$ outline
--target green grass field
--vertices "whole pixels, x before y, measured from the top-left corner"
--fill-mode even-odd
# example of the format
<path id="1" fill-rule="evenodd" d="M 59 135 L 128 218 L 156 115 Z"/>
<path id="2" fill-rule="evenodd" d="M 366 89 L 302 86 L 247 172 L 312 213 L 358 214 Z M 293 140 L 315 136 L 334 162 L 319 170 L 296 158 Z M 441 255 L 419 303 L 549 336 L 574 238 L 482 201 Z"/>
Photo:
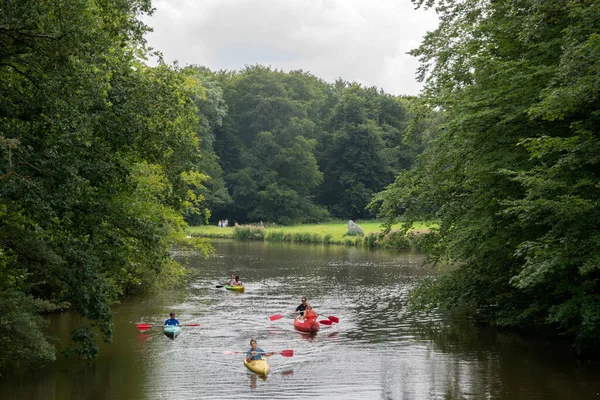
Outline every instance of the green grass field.
<path id="1" fill-rule="evenodd" d="M 322 237 L 330 234 L 332 242 L 344 241 L 347 237 L 344 236 L 347 231 L 347 222 L 340 221 L 338 222 L 332 222 L 317 224 L 310 224 L 302 225 L 265 227 L 265 234 L 268 235 L 270 231 L 277 231 L 285 233 L 316 234 Z M 191 227 L 187 230 L 193 235 L 216 238 L 233 238 L 234 227 L 221 228 L 217 226 L 212 225 L 208 226 L 199 226 Z M 365 236 L 371 233 L 378 233 L 382 231 L 382 221 L 359 221 L 356 223 L 364 230 Z M 422 232 L 428 231 L 430 227 L 436 225 L 432 223 L 417 223 L 413 229 Z"/>

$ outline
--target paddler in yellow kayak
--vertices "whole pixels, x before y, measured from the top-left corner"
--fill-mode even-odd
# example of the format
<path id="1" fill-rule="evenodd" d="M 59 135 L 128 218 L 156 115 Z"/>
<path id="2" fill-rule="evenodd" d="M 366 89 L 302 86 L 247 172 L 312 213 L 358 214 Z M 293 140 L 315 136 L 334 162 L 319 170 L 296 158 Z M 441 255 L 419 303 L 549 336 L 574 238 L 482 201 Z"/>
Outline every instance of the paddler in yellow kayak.
<path id="1" fill-rule="evenodd" d="M 225 285 L 230 286 L 234 286 L 235 284 L 235 279 L 236 275 L 233 273 L 231 273 L 230 278 L 225 284 Z"/>
<path id="2" fill-rule="evenodd" d="M 274 352 L 267 353 L 262 349 L 257 347 L 257 343 L 255 339 L 251 338 L 250 342 L 251 348 L 247 353 L 244 361 L 244 365 L 249 369 L 254 372 L 260 375 L 265 376 L 268 374 L 270 367 L 265 358 L 275 354 Z"/>
<path id="3" fill-rule="evenodd" d="M 262 349 L 257 347 L 257 341 L 253 338 L 251 338 L 250 343 L 251 349 L 248 350 L 246 354 L 246 362 L 250 362 L 252 360 L 260 360 L 263 356 L 265 357 L 269 357 L 276 353 L 273 352 L 267 353 Z"/>
<path id="4" fill-rule="evenodd" d="M 244 286 L 243 282 L 240 280 L 239 276 L 237 276 L 236 275 L 235 280 L 233 285 L 230 286 Z"/>

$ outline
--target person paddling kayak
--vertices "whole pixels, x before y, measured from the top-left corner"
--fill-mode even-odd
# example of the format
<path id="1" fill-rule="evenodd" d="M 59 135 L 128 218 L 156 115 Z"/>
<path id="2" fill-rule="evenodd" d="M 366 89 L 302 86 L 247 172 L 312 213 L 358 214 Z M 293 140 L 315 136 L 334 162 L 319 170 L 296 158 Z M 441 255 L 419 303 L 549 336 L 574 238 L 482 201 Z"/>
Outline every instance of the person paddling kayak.
<path id="1" fill-rule="evenodd" d="M 262 349 L 257 347 L 257 341 L 253 338 L 250 339 L 250 344 L 251 348 L 247 351 L 246 356 L 246 362 L 250 362 L 252 360 L 260 360 L 263 356 L 266 357 L 273 356 L 274 352 L 267 353 Z"/>
<path id="2" fill-rule="evenodd" d="M 236 275 L 235 280 L 233 285 L 230 286 L 244 286 L 243 282 L 240 280 L 239 276 L 237 276 Z"/>
<path id="3" fill-rule="evenodd" d="M 307 323 L 312 324 L 320 314 L 316 313 L 309 304 L 306 305 L 306 309 L 304 312 L 304 321 Z"/>
<path id="4" fill-rule="evenodd" d="M 226 283 L 225 285 L 230 286 L 234 286 L 235 284 L 236 278 L 235 280 L 236 276 L 234 273 L 231 273 L 230 278 Z"/>
<path id="5" fill-rule="evenodd" d="M 307 300 L 306 297 L 303 296 L 301 300 L 301 304 L 298 306 L 293 314 L 298 314 L 301 316 L 303 316 L 306 309 L 307 304 Z"/>
<path id="6" fill-rule="evenodd" d="M 180 324 L 178 320 L 176 318 L 176 314 L 175 312 L 171 312 L 170 314 L 170 318 L 166 320 L 165 319 L 164 325 L 167 326 L 180 326 Z"/>

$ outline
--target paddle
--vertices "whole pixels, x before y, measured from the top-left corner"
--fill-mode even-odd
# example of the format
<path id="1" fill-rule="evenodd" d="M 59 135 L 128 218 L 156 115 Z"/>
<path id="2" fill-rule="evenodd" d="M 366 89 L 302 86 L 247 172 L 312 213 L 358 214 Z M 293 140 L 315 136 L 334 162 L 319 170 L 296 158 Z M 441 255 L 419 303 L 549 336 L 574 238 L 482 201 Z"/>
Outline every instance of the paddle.
<path id="1" fill-rule="evenodd" d="M 274 314 L 276 315 L 272 315 L 269 317 L 270 321 L 274 321 L 280 319 L 285 315 L 282 314 Z"/>
<path id="2" fill-rule="evenodd" d="M 333 323 L 339 323 L 339 318 L 334 316 L 328 316 L 328 320 L 326 320 L 318 321 L 322 324 L 326 325 L 330 325 Z M 282 314 L 274 314 L 269 317 L 270 320 L 273 321 L 281 319 L 284 315 Z"/>
<path id="3" fill-rule="evenodd" d="M 274 352 L 274 354 L 279 354 L 285 357 L 293 357 L 294 353 L 294 351 L 292 350 L 283 350 L 280 352 Z M 223 351 L 222 354 L 230 355 L 239 354 L 245 354 L 248 352 L 228 351 Z M 267 352 L 261 352 L 258 354 L 267 354 Z"/>
<path id="4" fill-rule="evenodd" d="M 214 287 L 218 288 L 222 288 L 226 285 L 217 285 Z"/>
<path id="5" fill-rule="evenodd" d="M 136 324 L 136 328 L 141 331 L 144 331 L 150 329 L 154 327 L 164 327 L 164 325 L 159 325 L 141 324 Z M 200 326 L 200 324 L 182 324 L 184 325 L 179 325 L 182 326 Z"/>
<path id="6" fill-rule="evenodd" d="M 285 316 L 282 314 L 274 314 L 269 317 L 270 320 L 273 321 L 281 319 L 281 318 Z M 299 312 L 292 312 L 292 315 L 301 313 Z"/>

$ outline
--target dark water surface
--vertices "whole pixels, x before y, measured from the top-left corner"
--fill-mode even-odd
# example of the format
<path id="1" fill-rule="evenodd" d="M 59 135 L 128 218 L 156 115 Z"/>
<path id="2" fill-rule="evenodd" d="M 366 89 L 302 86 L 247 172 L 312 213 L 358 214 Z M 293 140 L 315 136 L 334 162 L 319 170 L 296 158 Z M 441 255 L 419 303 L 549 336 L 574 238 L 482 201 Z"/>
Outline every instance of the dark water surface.
<path id="1" fill-rule="evenodd" d="M 210 261 L 192 255 L 186 263 L 192 272 L 189 287 L 146 297 L 128 299 L 115 308 L 116 333 L 112 345 L 102 345 L 100 357 L 91 363 L 61 358 L 53 365 L 26 376 L 0 378 L 0 399 L 207 399 L 287 398 L 370 399 L 600 399 L 600 364 L 576 361 L 562 345 L 536 341 L 491 329 L 475 327 L 462 317 L 442 317 L 436 314 L 412 314 L 405 309 L 408 289 L 432 271 L 422 266 L 422 256 L 379 251 L 371 252 L 351 248 L 232 242 L 215 242 L 217 253 Z M 321 314 L 338 316 L 340 324 L 324 327 L 313 337 L 301 334 L 293 329 L 291 314 L 303 294 Z M 250 337 L 256 337 L 260 346 L 267 351 L 295 350 L 291 358 L 276 355 L 270 358 L 271 372 L 264 380 L 243 367 L 242 355 L 224 355 L 224 351 L 246 351 Z M 182 323 L 200 323 L 201 327 L 187 327 L 177 339 L 171 340 L 164 336 L 160 327 L 141 333 L 136 330 L 135 323 L 161 324 L 173 309 Z M 51 330 L 64 340 L 76 322 L 68 313 L 51 318 Z M 239 274 L 248 289 L 243 295 L 214 287 L 227 278 L 231 270 Z M 287 315 L 272 323 L 268 317 L 279 312 Z"/>

